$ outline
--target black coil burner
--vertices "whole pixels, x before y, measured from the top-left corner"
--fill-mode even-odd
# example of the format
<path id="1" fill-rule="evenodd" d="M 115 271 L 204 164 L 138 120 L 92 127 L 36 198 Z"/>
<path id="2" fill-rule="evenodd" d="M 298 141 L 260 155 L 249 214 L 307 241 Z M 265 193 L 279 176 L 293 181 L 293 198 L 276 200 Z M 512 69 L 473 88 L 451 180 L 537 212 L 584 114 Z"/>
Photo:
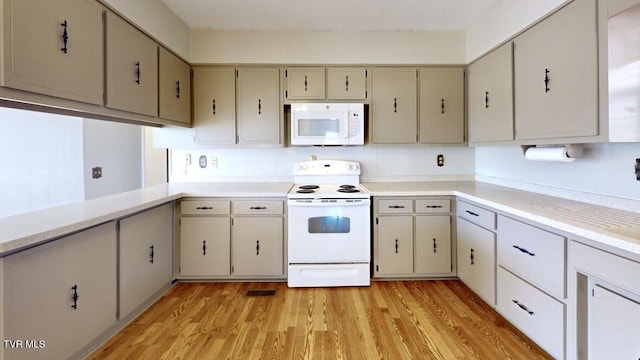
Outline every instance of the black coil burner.
<path id="1" fill-rule="evenodd" d="M 298 187 L 297 193 L 304 193 L 302 194 L 314 193 L 317 188 L 318 190 L 319 186 L 317 185 L 303 185 Z"/>
<path id="2" fill-rule="evenodd" d="M 343 193 L 356 193 L 361 191 L 355 187 L 357 186 L 353 185 L 340 185 L 338 190 L 336 191 Z"/>

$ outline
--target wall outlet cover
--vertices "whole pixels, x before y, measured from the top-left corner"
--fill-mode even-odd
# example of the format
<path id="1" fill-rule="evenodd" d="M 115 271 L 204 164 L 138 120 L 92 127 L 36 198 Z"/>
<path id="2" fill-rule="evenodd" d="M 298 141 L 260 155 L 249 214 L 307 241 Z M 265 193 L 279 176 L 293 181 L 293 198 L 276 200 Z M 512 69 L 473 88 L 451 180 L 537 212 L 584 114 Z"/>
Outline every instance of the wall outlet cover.
<path id="1" fill-rule="evenodd" d="M 97 179 L 102 177 L 102 167 L 93 167 L 92 170 L 92 177 L 93 179 Z"/>

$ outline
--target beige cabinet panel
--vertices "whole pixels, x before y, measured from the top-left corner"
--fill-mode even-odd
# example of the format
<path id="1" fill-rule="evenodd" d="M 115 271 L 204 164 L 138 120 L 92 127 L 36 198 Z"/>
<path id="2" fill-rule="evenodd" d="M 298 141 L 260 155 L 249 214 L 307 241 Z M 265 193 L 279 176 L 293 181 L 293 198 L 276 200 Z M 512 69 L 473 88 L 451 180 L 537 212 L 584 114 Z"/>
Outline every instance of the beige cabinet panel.
<path id="1" fill-rule="evenodd" d="M 120 220 L 119 272 L 120 318 L 124 317 L 136 310 L 164 287 L 169 285 L 172 281 L 173 265 L 173 204 L 169 203 L 127 218 Z"/>
<path id="2" fill-rule="evenodd" d="M 112 108 L 150 116 L 157 116 L 158 112 L 158 48 L 156 43 L 124 20 L 111 12 L 107 12 L 106 37 L 106 106 Z"/>
<path id="3" fill-rule="evenodd" d="M 464 283 L 486 302 L 491 306 L 495 306 L 495 287 L 496 275 L 495 252 L 495 234 L 458 216 L 457 227 L 457 271 L 459 279 Z"/>
<path id="4" fill-rule="evenodd" d="M 596 5 L 594 0 L 576 0 L 517 37 L 515 41 L 514 65 L 515 75 L 515 119 L 516 139 L 520 140 L 557 138 L 598 135 L 598 72 L 597 43 Z"/>
<path id="5" fill-rule="evenodd" d="M 640 344 L 637 327 L 640 320 L 640 302 L 624 296 L 596 284 L 591 291 L 588 320 L 589 324 L 589 359 L 634 359 L 640 356 Z"/>
<path id="6" fill-rule="evenodd" d="M 104 79 L 104 65 L 103 8 L 97 1 L 89 0 L 28 1 L 22 0 L 7 0 L 3 2 L 4 50 L 3 86 L 99 105 L 103 105 Z"/>
<path id="7" fill-rule="evenodd" d="M 363 67 L 329 67 L 327 70 L 327 98 L 331 100 L 340 100 L 344 99 L 363 100 L 367 99 L 367 69 Z"/>
<path id="8" fill-rule="evenodd" d="M 236 116 L 235 93 L 235 69 L 222 67 L 195 67 L 193 73 L 193 87 L 194 91 L 193 98 L 194 126 L 196 131 L 195 142 L 206 144 L 236 144 L 236 125 L 235 120 Z"/>
<path id="9" fill-rule="evenodd" d="M 413 216 L 382 216 L 378 218 L 377 261 L 375 265 L 375 276 L 413 274 L 413 239 L 414 235 L 413 230 Z"/>
<path id="10" fill-rule="evenodd" d="M 159 106 L 159 117 L 183 123 L 187 125 L 191 125 L 191 74 L 190 65 L 186 63 L 167 50 L 161 47 L 159 50 L 159 75 L 158 84 Z"/>
<path id="11" fill-rule="evenodd" d="M 372 126 L 372 143 L 415 143 L 417 139 L 417 77 L 415 68 L 372 68 L 372 102 L 371 106 Z"/>
<path id="12" fill-rule="evenodd" d="M 513 46 L 510 41 L 469 65 L 468 70 L 468 118 L 469 140 L 471 144 L 490 142 L 508 141 L 514 139 L 513 77 Z"/>
<path id="13" fill-rule="evenodd" d="M 289 100 L 300 100 L 325 99 L 325 67 L 292 67 L 285 69 L 286 89 L 286 98 Z"/>
<path id="14" fill-rule="evenodd" d="M 451 235 L 451 223 L 449 215 L 442 215 L 438 216 L 416 216 L 415 220 L 416 224 L 415 249 L 415 264 L 414 269 L 415 273 L 428 274 L 448 274 L 452 272 Z"/>
<path id="15" fill-rule="evenodd" d="M 420 98 L 419 109 L 419 141 L 423 143 L 446 144 L 459 144 L 464 143 L 464 118 L 465 114 L 464 93 L 464 68 L 432 68 L 419 68 L 419 94 Z"/>
<path id="16" fill-rule="evenodd" d="M 4 359 L 66 359 L 77 353 L 116 322 L 117 302 L 117 236 L 115 223 L 111 222 L 4 258 L 2 270 L 3 288 L 3 338 L 13 340 L 28 340 L 44 341 L 44 348 L 30 349 L 21 348 L 13 349 L 3 347 Z"/>
<path id="17" fill-rule="evenodd" d="M 233 274 L 237 276 L 278 276 L 283 275 L 284 271 L 283 253 L 284 249 L 283 238 L 283 219 L 280 217 L 252 217 L 250 218 L 235 218 L 233 228 Z"/>
<path id="18" fill-rule="evenodd" d="M 230 258 L 231 254 L 230 249 L 231 239 L 230 232 L 231 226 L 229 217 L 182 217 L 180 231 L 180 272 L 182 276 L 209 276 L 213 277 L 230 275 Z"/>
<path id="19" fill-rule="evenodd" d="M 263 68 L 238 68 L 237 73 L 236 85 L 237 121 L 237 144 L 281 144 L 281 115 L 280 111 L 281 103 L 279 93 L 280 85 L 280 68 L 265 67 Z"/>

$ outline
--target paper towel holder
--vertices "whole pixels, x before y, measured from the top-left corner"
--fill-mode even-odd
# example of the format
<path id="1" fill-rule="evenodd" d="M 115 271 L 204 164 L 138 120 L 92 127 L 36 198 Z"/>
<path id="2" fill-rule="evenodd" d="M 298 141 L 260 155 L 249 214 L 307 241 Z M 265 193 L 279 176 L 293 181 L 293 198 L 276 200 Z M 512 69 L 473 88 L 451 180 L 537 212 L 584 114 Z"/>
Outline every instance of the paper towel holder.
<path id="1" fill-rule="evenodd" d="M 583 153 L 584 144 L 569 144 L 559 145 L 521 145 L 522 151 L 523 151 L 523 155 L 526 154 L 527 149 L 534 147 L 564 147 L 566 150 L 566 154 L 571 158 L 578 158 L 582 157 Z"/>

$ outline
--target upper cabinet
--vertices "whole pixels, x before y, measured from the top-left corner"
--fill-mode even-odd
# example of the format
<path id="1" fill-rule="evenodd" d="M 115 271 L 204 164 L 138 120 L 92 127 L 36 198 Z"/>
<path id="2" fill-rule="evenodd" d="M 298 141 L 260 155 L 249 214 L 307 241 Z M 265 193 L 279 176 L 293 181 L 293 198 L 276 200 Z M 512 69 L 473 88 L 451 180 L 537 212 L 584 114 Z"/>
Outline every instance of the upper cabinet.
<path id="1" fill-rule="evenodd" d="M 372 143 L 391 143 L 395 144 L 408 143 L 415 143 L 417 139 L 417 69 L 412 67 L 381 67 L 372 69 L 372 101 L 371 105 Z"/>
<path id="2" fill-rule="evenodd" d="M 235 69 L 231 67 L 195 67 L 193 73 L 193 109 L 195 134 L 195 142 L 203 144 L 236 144 L 236 134 L 235 119 L 236 115 L 235 100 Z"/>
<path id="3" fill-rule="evenodd" d="M 464 68 L 444 68 L 430 67 L 419 69 L 419 142 L 435 144 L 461 144 L 465 142 L 464 129 Z"/>
<path id="4" fill-rule="evenodd" d="M 186 63 L 164 48 L 159 48 L 158 60 L 159 64 L 158 94 L 159 100 L 159 117 L 165 119 L 171 120 L 190 125 L 191 121 L 191 74 L 190 65 Z"/>
<path id="5" fill-rule="evenodd" d="M 121 18 L 111 12 L 107 12 L 106 37 L 106 107 L 151 116 L 157 116 L 158 110 L 158 47 L 156 43 L 144 34 Z"/>
<path id="6" fill-rule="evenodd" d="M 598 114 L 598 55 L 596 3 L 594 0 L 575 0 L 514 39 L 515 103 L 515 126 L 516 140 L 528 140 L 551 139 L 597 136 L 599 131 Z"/>
<path id="7" fill-rule="evenodd" d="M 291 101 L 306 100 L 360 100 L 362 101 L 367 99 L 367 69 L 364 67 L 288 67 L 284 69 L 285 81 L 285 99 L 287 102 Z"/>
<path id="8" fill-rule="evenodd" d="M 237 139 L 237 144 L 281 144 L 281 120 L 280 81 L 280 69 L 276 67 L 250 67 L 236 69 Z"/>
<path id="9" fill-rule="evenodd" d="M 468 114 L 469 144 L 476 144 L 493 142 L 510 141 L 514 139 L 513 96 L 513 47 L 511 41 L 472 63 L 468 68 Z"/>
<path id="10" fill-rule="evenodd" d="M 103 48 L 103 16 L 104 8 L 95 0 L 61 0 L 57 1 L 37 0 L 30 1 L 20 0 L 4 0 L 2 13 L 4 37 L 3 77 L 2 85 L 8 87 L 102 106 L 103 100 L 104 53 Z"/>

